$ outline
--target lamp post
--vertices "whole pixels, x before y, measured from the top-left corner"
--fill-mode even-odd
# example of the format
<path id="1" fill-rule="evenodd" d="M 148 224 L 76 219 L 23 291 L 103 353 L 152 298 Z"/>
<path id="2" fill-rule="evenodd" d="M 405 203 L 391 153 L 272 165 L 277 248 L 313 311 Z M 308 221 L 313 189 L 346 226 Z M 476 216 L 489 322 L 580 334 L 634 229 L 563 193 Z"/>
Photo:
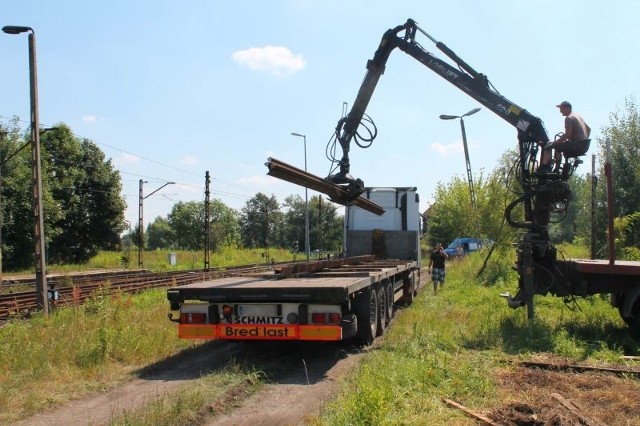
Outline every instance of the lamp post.
<path id="1" fill-rule="evenodd" d="M 28 31 L 30 85 L 32 164 L 33 196 L 34 234 L 34 246 L 37 304 L 39 308 L 43 310 L 45 317 L 49 315 L 48 290 L 46 274 L 45 248 L 43 214 L 42 193 L 42 184 L 40 154 L 39 114 L 38 105 L 37 70 L 35 31 L 30 27 L 22 26 L 5 26 L 1 29 L 8 34 L 20 34 Z"/>
<path id="2" fill-rule="evenodd" d="M 476 209 L 476 200 L 471 167 L 468 150 L 465 127 L 463 118 L 474 114 L 480 111 L 482 108 L 475 108 L 460 116 L 448 115 L 443 114 L 438 117 L 443 120 L 460 119 L 460 123 L 461 127 L 466 166 L 468 181 L 470 192 L 471 202 L 474 209 Z"/>
<path id="3" fill-rule="evenodd" d="M 307 261 L 311 260 L 310 259 L 310 251 L 309 228 L 309 222 L 308 199 L 308 190 L 305 186 L 305 252 Z M 298 137 L 302 137 L 304 142 L 304 153 L 305 173 L 307 170 L 307 162 L 306 139 L 306 135 L 301 134 L 293 132 L 290 135 Z"/>
<path id="4" fill-rule="evenodd" d="M 139 213 L 138 224 L 139 228 L 138 232 L 139 236 L 138 253 L 138 266 L 143 267 L 144 236 L 143 217 L 143 200 L 149 197 L 163 188 L 171 184 L 175 184 L 175 182 L 167 182 L 158 188 L 147 195 L 143 197 L 143 184 L 148 182 L 141 179 L 139 181 Z"/>
<path id="5" fill-rule="evenodd" d="M 4 164 L 4 161 L 2 157 L 1 150 L 0 153 L 0 286 L 2 283 L 2 249 L 3 251 L 2 244 L 2 228 L 4 220 L 3 213 L 2 198 L 2 168 Z M 5 130 L 0 130 L 0 145 L 2 145 L 4 138 L 8 132 L 4 131 Z"/>

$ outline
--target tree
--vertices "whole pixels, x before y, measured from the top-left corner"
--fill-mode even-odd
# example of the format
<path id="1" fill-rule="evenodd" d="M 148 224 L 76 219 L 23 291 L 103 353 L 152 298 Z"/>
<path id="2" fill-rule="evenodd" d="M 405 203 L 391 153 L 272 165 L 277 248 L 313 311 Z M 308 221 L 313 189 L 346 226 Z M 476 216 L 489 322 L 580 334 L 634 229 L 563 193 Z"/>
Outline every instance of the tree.
<path id="1" fill-rule="evenodd" d="M 124 200 L 121 196 L 120 176 L 92 141 L 77 139 L 66 125 L 60 124 L 54 128 L 41 134 L 42 198 L 44 213 L 44 235 L 48 258 L 51 262 L 64 263 L 83 263 L 102 249 L 113 249 L 118 245 L 120 232 L 124 229 Z M 33 190 L 31 172 L 30 137 L 19 135 L 19 129 L 15 120 L 2 146 L 3 166 L 2 204 L 3 214 L 3 241 L 6 257 L 5 267 L 9 269 L 25 268 L 33 265 Z"/>
<path id="2" fill-rule="evenodd" d="M 610 125 L 602 130 L 603 138 L 599 140 L 601 168 L 604 172 L 604 163 L 607 157 L 607 140 L 611 141 L 610 160 L 613 171 L 613 185 L 615 204 L 614 208 L 616 216 L 623 216 L 640 211 L 640 118 L 634 98 L 628 98 L 625 102 L 625 111 L 616 111 L 610 115 Z"/>
<path id="3" fill-rule="evenodd" d="M 313 196 L 309 202 L 310 246 L 312 250 L 329 251 L 338 251 L 341 245 L 343 226 L 342 217 L 337 215 L 337 208 L 335 204 L 323 200 L 321 195 Z"/>
<path id="4" fill-rule="evenodd" d="M 474 178 L 476 197 L 476 210 L 471 204 L 469 193 L 468 182 L 459 176 L 454 176 L 448 184 L 439 182 L 436 187 L 434 204 L 430 210 L 428 221 L 428 241 L 432 246 L 439 242 L 446 244 L 457 237 L 472 236 L 478 238 L 488 238 L 498 244 L 510 244 L 515 237 L 517 230 L 513 228 L 504 220 L 505 208 L 520 195 L 521 189 L 518 183 L 514 172 L 517 167 L 517 153 L 511 149 L 503 154 L 496 168 L 486 179 L 483 173 Z M 517 215 L 522 212 L 516 208 L 514 213 Z M 515 220 L 523 220 L 517 216 Z"/>
<path id="5" fill-rule="evenodd" d="M 640 260 L 640 212 L 635 212 L 635 213 L 615 219 L 614 224 L 616 239 L 616 257 L 628 260 Z"/>
<path id="6" fill-rule="evenodd" d="M 189 250 L 200 250 L 204 248 L 204 212 L 204 204 L 201 202 L 192 201 L 190 202 L 179 202 L 173 206 L 171 213 L 168 216 L 168 222 L 173 232 L 174 237 L 173 246 L 178 249 Z"/>
<path id="7" fill-rule="evenodd" d="M 614 208 L 614 216 L 618 218 L 630 215 L 640 210 L 640 148 L 640 117 L 634 97 L 630 97 L 625 100 L 625 108 L 611 113 L 609 126 L 602 129 L 603 137 L 598 140 L 599 148 L 599 182 L 597 193 L 597 247 L 607 248 L 606 232 L 607 228 L 607 204 L 606 177 L 604 171 L 604 165 L 608 157 L 612 170 L 612 179 Z M 610 156 L 607 155 L 607 140 L 610 140 Z"/>
<path id="8" fill-rule="evenodd" d="M 288 209 L 285 214 L 283 238 L 283 243 L 284 247 L 289 247 L 292 251 L 304 253 L 305 249 L 305 202 L 300 195 L 291 195 L 286 197 L 284 203 Z"/>
<path id="9" fill-rule="evenodd" d="M 241 210 L 239 219 L 242 243 L 246 247 L 254 248 L 259 247 L 269 248 L 273 242 L 281 243 L 283 240 L 283 214 L 280 210 L 281 206 L 275 196 L 268 197 L 264 194 L 259 192 L 247 202 Z"/>
<path id="10" fill-rule="evenodd" d="M 49 230 L 50 240 L 48 247 L 48 256 L 51 261 L 57 263 L 85 263 L 101 249 L 116 249 L 120 241 L 119 233 L 124 229 L 124 216 L 125 202 L 121 194 L 122 189 L 119 172 L 114 169 L 110 160 L 106 160 L 103 152 L 89 139 L 77 139 L 66 125 L 60 123 L 54 129 L 43 134 L 41 138 L 42 147 L 43 174 L 47 177 L 43 190 L 56 202 L 48 208 L 45 203 L 45 216 L 49 218 L 50 226 Z"/>
<path id="11" fill-rule="evenodd" d="M 147 241 L 147 246 L 149 250 L 162 249 L 166 249 L 171 248 L 175 238 L 173 230 L 167 219 L 158 216 L 155 220 L 148 225 L 145 233 Z"/>
<path id="12" fill-rule="evenodd" d="M 17 117 L 8 126 L 0 128 L 3 136 L 0 145 L 0 156 L 2 179 L 1 195 L 2 241 L 3 269 L 20 269 L 34 265 L 33 220 L 32 206 L 33 200 L 33 192 L 31 176 L 31 166 L 30 145 L 26 142 L 27 138 L 21 135 Z M 47 227 L 45 222 L 45 236 Z"/>
<path id="13" fill-rule="evenodd" d="M 240 244 L 240 227 L 238 221 L 238 213 L 233 209 L 227 206 L 220 200 L 215 199 L 211 202 L 210 209 L 210 249 L 215 251 L 223 247 L 232 247 Z"/>
<path id="14" fill-rule="evenodd" d="M 550 220 L 549 233 L 551 241 L 555 243 L 565 242 L 573 242 L 576 236 L 581 237 L 582 240 L 590 234 L 590 230 L 586 226 L 589 222 L 590 212 L 591 186 L 589 177 L 577 175 L 573 175 L 568 182 L 572 192 L 572 198 L 568 204 L 566 212 L 558 215 L 552 215 Z"/>

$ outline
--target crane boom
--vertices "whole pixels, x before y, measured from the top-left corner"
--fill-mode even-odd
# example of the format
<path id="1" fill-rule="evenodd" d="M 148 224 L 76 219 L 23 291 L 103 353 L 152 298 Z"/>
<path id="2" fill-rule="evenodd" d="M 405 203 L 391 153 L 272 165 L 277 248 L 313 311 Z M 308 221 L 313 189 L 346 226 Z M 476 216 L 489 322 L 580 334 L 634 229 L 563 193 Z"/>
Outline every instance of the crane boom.
<path id="1" fill-rule="evenodd" d="M 516 265 L 519 275 L 519 291 L 515 297 L 507 296 L 511 307 L 528 305 L 529 318 L 533 318 L 533 295 L 553 292 L 558 284 L 552 278 L 541 275 L 537 270 L 553 270 L 557 265 L 556 250 L 549 238 L 548 227 L 551 213 L 565 211 L 572 196 L 568 183 L 568 178 L 580 162 L 576 157 L 572 164 L 567 164 L 562 173 L 543 174 L 538 171 L 536 157 L 540 146 L 550 141 L 541 119 L 499 93 L 490 83 L 487 76 L 477 71 L 462 59 L 443 43 L 438 41 L 420 28 L 414 20 L 408 19 L 405 23 L 386 31 L 372 59 L 367 62 L 367 71 L 351 109 L 348 114 L 340 119 L 335 129 L 335 137 L 342 150 L 342 157 L 337 161 L 339 170 L 325 179 L 331 183 L 344 187 L 348 196 L 340 200 L 347 203 L 357 198 L 364 191 L 364 183 L 350 174 L 350 148 L 353 141 L 360 145 L 358 130 L 362 123 L 366 110 L 391 53 L 397 48 L 410 56 L 500 117 L 516 129 L 519 153 L 516 175 L 521 187 L 521 195 L 505 208 L 505 218 L 511 226 L 526 230 L 516 247 L 518 259 Z M 454 64 L 439 58 L 422 47 L 415 39 L 419 32 L 435 44 Z M 525 220 L 515 219 L 516 207 L 522 205 Z M 370 132 L 371 137 L 368 141 L 372 141 L 376 134 Z M 470 183 L 470 167 L 467 163 Z"/>
<path id="2" fill-rule="evenodd" d="M 339 163 L 340 172 L 328 177 L 330 181 L 339 184 L 349 183 L 354 180 L 350 175 L 350 165 L 349 154 L 351 141 L 357 136 L 357 131 L 380 78 L 384 72 L 387 60 L 395 48 L 400 49 L 473 98 L 513 126 L 517 129 L 521 152 L 531 143 L 540 144 L 549 140 L 542 121 L 520 106 L 504 97 L 491 87 L 486 76 L 478 72 L 458 56 L 442 42 L 438 42 L 419 27 L 414 20 L 410 19 L 405 23 L 385 32 L 373 58 L 367 62 L 367 72 L 351 109 L 347 116 L 339 121 L 336 131 L 343 155 Z M 419 31 L 435 43 L 437 48 L 454 61 L 458 68 L 435 56 L 423 48 L 416 40 L 416 35 Z"/>

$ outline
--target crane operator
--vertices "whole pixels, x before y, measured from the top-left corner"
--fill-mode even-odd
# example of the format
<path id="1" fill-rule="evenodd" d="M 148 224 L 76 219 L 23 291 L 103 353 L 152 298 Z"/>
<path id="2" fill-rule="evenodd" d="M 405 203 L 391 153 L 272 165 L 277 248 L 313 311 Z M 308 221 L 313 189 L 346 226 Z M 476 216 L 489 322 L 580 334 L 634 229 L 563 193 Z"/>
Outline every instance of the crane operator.
<path id="1" fill-rule="evenodd" d="M 572 104 L 567 101 L 563 101 L 556 106 L 560 109 L 560 113 L 565 117 L 565 129 L 564 133 L 554 141 L 550 141 L 545 144 L 542 154 L 539 172 L 547 173 L 552 172 L 557 173 L 559 170 L 563 152 L 566 157 L 573 157 L 585 154 L 589 148 L 590 142 L 589 138 L 591 130 L 582 117 L 576 113 L 572 112 Z M 551 158 L 551 149 L 555 149 L 555 156 L 554 154 L 555 166 L 552 171 Z"/>

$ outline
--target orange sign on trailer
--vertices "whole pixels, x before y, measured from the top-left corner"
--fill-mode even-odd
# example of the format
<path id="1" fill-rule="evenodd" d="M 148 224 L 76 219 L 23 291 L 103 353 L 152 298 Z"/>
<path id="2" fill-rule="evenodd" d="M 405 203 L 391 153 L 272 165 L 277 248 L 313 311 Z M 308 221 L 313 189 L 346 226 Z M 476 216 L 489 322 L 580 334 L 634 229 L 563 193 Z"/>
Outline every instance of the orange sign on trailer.
<path id="1" fill-rule="evenodd" d="M 315 325 L 254 325 L 236 324 L 232 325 L 196 324 L 179 324 L 179 337 L 187 339 L 209 339 L 232 340 L 301 340 L 324 341 L 337 341 L 342 339 L 342 330 L 340 326 L 336 325 L 319 326 Z"/>

